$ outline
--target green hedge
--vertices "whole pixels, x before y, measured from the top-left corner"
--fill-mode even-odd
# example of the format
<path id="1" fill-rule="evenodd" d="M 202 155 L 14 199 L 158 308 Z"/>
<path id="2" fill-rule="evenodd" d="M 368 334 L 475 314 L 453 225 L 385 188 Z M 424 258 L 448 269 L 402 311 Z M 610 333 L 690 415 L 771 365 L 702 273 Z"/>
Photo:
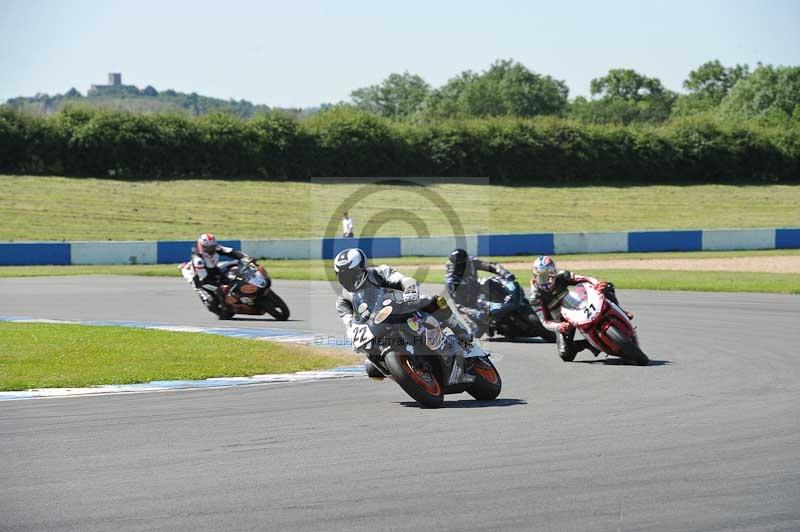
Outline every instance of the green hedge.
<path id="1" fill-rule="evenodd" d="M 499 118 L 417 125 L 392 122 L 374 115 L 347 108 L 335 108 L 300 122 L 276 112 L 247 120 L 217 113 L 196 118 L 178 114 L 145 114 L 70 108 L 50 117 L 36 117 L 0 107 L 0 173 L 151 178 L 208 177 L 252 177 L 306 179 L 313 176 L 398 176 L 489 177 L 499 182 L 517 184 L 573 184 L 607 182 L 732 182 L 741 181 L 800 182 L 800 128 L 767 128 L 753 124 L 722 124 L 706 118 L 681 119 L 660 127 L 587 125 L 557 118 L 516 119 Z"/>

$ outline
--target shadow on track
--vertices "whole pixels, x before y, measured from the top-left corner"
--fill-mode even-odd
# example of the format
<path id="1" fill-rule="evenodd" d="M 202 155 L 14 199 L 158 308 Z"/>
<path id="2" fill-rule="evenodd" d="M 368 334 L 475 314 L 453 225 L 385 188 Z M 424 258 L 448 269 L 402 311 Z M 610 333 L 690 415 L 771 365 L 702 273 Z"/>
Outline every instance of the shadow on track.
<path id="1" fill-rule="evenodd" d="M 273 322 L 277 323 L 282 322 L 292 322 L 303 321 L 301 320 L 293 319 L 281 320 L 277 320 L 271 317 L 256 318 L 248 317 L 239 317 L 235 316 L 226 321 L 240 321 L 263 322 Z"/>
<path id="2" fill-rule="evenodd" d="M 617 366 L 651 367 L 656 366 L 673 365 L 673 362 L 666 360 L 660 360 L 650 359 L 648 366 L 640 366 L 633 362 L 620 358 L 605 358 L 607 359 L 583 360 L 574 360 L 573 363 L 594 364 Z"/>
<path id="3" fill-rule="evenodd" d="M 472 399 L 455 400 L 451 401 L 446 400 L 441 408 L 481 408 L 502 407 L 528 405 L 527 401 L 520 399 L 510 399 L 498 399 L 490 401 L 480 401 Z M 405 407 L 418 408 L 425 408 L 415 401 L 402 401 L 397 403 Z"/>
<path id="4" fill-rule="evenodd" d="M 550 342 L 541 338 L 535 337 L 500 337 L 493 337 L 482 339 L 480 340 L 485 342 L 510 343 L 539 344 L 552 344 L 555 342 Z"/>

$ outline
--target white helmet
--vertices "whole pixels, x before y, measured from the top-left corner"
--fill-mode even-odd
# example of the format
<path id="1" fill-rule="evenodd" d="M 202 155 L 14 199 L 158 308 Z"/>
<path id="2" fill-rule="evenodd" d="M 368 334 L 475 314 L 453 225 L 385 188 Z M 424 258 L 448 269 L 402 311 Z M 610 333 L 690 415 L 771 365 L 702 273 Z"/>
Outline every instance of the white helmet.
<path id="1" fill-rule="evenodd" d="M 537 285 L 544 290 L 550 290 L 552 282 L 553 282 L 557 274 L 556 265 L 552 258 L 548 256 L 541 256 L 534 260 L 532 271 L 533 277 Z"/>
<path id="2" fill-rule="evenodd" d="M 212 268 L 216 266 L 219 256 L 217 252 L 217 241 L 214 235 L 210 233 L 204 233 L 197 239 L 196 248 L 197 252 L 204 260 L 207 267 Z"/>

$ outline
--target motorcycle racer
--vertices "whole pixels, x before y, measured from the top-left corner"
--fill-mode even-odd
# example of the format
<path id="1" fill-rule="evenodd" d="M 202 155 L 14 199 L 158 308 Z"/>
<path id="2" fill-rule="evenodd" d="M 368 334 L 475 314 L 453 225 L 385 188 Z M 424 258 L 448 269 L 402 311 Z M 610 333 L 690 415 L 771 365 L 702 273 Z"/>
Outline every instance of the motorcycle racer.
<path id="1" fill-rule="evenodd" d="M 477 308 L 481 287 L 478 281 L 477 271 L 483 271 L 495 274 L 508 281 L 516 281 L 515 275 L 499 264 L 489 262 L 476 257 L 472 257 L 463 249 L 455 249 L 450 253 L 448 262 L 446 266 L 445 285 L 449 294 L 455 302 L 458 310 L 467 316 L 480 327 L 475 333 L 477 337 L 481 334 L 480 325 L 493 318 L 498 318 L 521 307 L 519 303 L 513 303 L 502 305 L 495 305 L 491 307 Z M 538 322 L 536 315 L 529 311 L 522 318 L 534 324 Z"/>
<path id="2" fill-rule="evenodd" d="M 218 315 L 223 314 L 225 309 L 224 296 L 221 292 L 221 283 L 230 263 L 220 262 L 220 255 L 248 261 L 252 261 L 251 257 L 236 249 L 219 244 L 212 233 L 204 233 L 199 236 L 196 242 L 196 246 L 192 249 L 191 262 L 196 273 L 194 284 L 208 309 Z M 203 285 L 211 285 L 217 288 L 212 292 Z"/>
<path id="3" fill-rule="evenodd" d="M 336 303 L 337 312 L 347 329 L 347 337 L 352 340 L 354 311 L 353 304 L 353 293 L 368 282 L 380 287 L 388 287 L 403 291 L 403 299 L 407 302 L 418 302 L 420 310 L 431 314 L 445 326 L 449 327 L 463 345 L 468 345 L 472 340 L 472 335 L 461 324 L 448 305 L 445 299 L 437 295 L 431 297 L 420 295 L 418 283 L 414 278 L 403 275 L 387 265 L 370 267 L 365 253 L 359 248 L 350 248 L 340 252 L 334 259 L 334 270 L 343 289 Z"/>
<path id="4" fill-rule="evenodd" d="M 613 284 L 588 276 L 576 274 L 566 270 L 557 271 L 555 260 L 548 256 L 541 256 L 534 260 L 532 271 L 530 303 L 544 327 L 556 334 L 558 352 L 562 359 L 572 360 L 576 353 L 588 348 L 596 355 L 600 353 L 584 339 L 574 340 L 575 330 L 572 325 L 562 319 L 560 311 L 561 302 L 567 293 L 567 287 L 586 282 L 591 283 L 611 301 L 619 306 Z M 634 318 L 630 312 L 624 311 L 630 320 Z"/>

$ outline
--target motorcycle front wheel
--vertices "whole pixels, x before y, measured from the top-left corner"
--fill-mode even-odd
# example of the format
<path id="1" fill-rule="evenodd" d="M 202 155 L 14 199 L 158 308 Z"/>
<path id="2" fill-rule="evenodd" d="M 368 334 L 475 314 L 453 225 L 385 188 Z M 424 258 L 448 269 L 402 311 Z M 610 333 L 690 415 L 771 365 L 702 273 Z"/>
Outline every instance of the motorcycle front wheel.
<path id="1" fill-rule="evenodd" d="M 637 364 L 643 366 L 647 366 L 649 363 L 649 359 L 645 353 L 633 342 L 624 336 L 614 327 L 609 327 L 606 332 L 610 339 L 620 347 L 620 356 Z"/>
<path id="2" fill-rule="evenodd" d="M 285 321 L 289 318 L 290 312 L 288 307 L 281 297 L 276 294 L 272 291 L 270 291 L 264 295 L 260 304 L 268 314 L 278 321 Z"/>
<path id="3" fill-rule="evenodd" d="M 477 400 L 486 401 L 495 400 L 501 392 L 502 384 L 500 376 L 493 364 L 488 357 L 471 358 L 472 364 L 470 371 L 476 378 L 472 385 L 466 392 Z"/>
<path id="4" fill-rule="evenodd" d="M 406 393 L 422 405 L 431 408 L 437 408 L 442 406 L 444 399 L 443 389 L 436 376 L 431 370 L 422 367 L 417 361 L 412 361 L 408 354 L 401 352 L 391 352 L 385 355 L 386 365 L 394 379 Z"/>

